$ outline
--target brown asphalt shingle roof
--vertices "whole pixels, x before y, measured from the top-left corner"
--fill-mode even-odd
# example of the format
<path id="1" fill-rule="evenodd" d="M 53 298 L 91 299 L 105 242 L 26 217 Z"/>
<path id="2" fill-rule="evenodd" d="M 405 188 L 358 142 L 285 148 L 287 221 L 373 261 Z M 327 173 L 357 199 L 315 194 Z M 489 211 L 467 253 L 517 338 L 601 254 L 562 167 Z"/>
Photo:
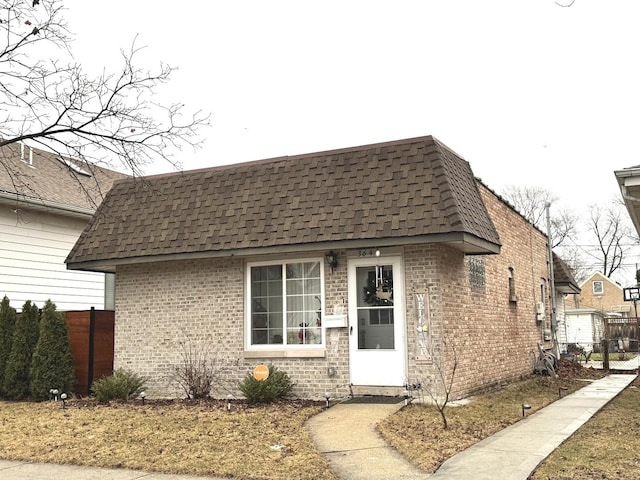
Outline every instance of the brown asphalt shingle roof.
<path id="1" fill-rule="evenodd" d="M 580 293 L 581 290 L 574 277 L 569 267 L 563 259 L 553 253 L 554 279 L 555 286 L 566 291 L 565 293 Z"/>
<path id="2" fill-rule="evenodd" d="M 0 193 L 38 204 L 44 202 L 53 203 L 68 207 L 93 211 L 97 208 L 115 180 L 126 178 L 126 175 L 94 165 L 90 165 L 66 158 L 66 163 L 60 160 L 61 156 L 38 149 L 32 149 L 31 160 L 33 164 L 29 165 L 30 158 L 29 147 L 25 146 L 21 151 L 21 144 L 11 144 L 0 148 Z M 73 170 L 70 165 L 78 167 L 91 175 L 83 175 Z"/>
<path id="3" fill-rule="evenodd" d="M 500 245 L 498 235 L 483 203 L 469 164 L 431 136 L 393 142 L 150 177 L 145 182 L 129 180 L 116 183 L 67 258 L 67 264 L 187 253 L 232 251 L 291 245 L 308 245 L 325 242 L 387 238 L 396 239 L 399 245 L 407 237 L 463 232 L 495 245 Z"/>

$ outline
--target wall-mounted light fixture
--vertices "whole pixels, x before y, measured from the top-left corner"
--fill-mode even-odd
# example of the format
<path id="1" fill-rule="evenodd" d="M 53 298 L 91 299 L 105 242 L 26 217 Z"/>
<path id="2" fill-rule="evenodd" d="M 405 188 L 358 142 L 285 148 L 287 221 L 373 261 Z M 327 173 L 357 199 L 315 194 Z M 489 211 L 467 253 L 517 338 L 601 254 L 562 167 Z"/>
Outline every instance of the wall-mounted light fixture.
<path id="1" fill-rule="evenodd" d="M 325 257 L 327 262 L 327 263 L 331 270 L 332 273 L 336 267 L 337 269 L 338 263 L 338 256 L 332 251 L 328 252 Z"/>

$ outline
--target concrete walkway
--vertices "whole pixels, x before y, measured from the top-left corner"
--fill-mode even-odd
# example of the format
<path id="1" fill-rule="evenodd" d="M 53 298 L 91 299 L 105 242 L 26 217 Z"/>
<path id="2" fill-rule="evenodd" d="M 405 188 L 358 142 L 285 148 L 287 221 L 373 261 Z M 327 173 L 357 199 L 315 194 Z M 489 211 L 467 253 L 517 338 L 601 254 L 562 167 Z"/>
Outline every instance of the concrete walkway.
<path id="1" fill-rule="evenodd" d="M 393 405 L 349 404 L 339 404 L 310 419 L 307 423 L 317 447 L 329 460 L 333 469 L 340 478 L 358 480 L 409 479 L 486 480 L 526 480 L 539 463 L 598 411 L 633 381 L 636 375 L 611 375 L 595 381 L 475 445 L 446 461 L 436 473 L 431 475 L 419 471 L 382 440 L 375 430 L 375 425 L 385 417 L 394 413 L 402 407 L 402 403 Z"/>
<path id="2" fill-rule="evenodd" d="M 0 460 L 0 479 L 5 480 L 55 480 L 59 479 L 70 480 L 217 480 L 212 477 L 203 477 L 163 474 L 121 469 L 112 469 L 39 463 L 35 463 L 6 460 Z"/>
<path id="3" fill-rule="evenodd" d="M 309 419 L 306 424 L 319 451 L 327 457 L 333 469 L 340 479 L 359 480 L 392 479 L 397 480 L 414 480 L 430 478 L 428 474 L 421 472 L 407 461 L 393 448 L 388 445 L 375 431 L 376 424 L 386 417 L 400 410 L 405 403 L 401 402 L 396 404 L 338 404 Z"/>
<path id="4" fill-rule="evenodd" d="M 602 379 L 595 381 L 581 389 L 555 402 L 532 415 L 484 440 L 446 461 L 430 479 L 465 480 L 472 478 L 476 480 L 492 479 L 513 480 L 526 480 L 534 469 L 556 448 L 634 380 L 637 375 L 610 375 Z"/>
<path id="5" fill-rule="evenodd" d="M 382 440 L 375 430 L 375 424 L 402 408 L 403 403 L 389 405 L 371 404 L 338 404 L 307 421 L 307 426 L 320 452 L 328 458 L 334 471 L 343 480 L 380 480 L 392 478 L 398 480 L 446 479 L 451 480 L 483 479 L 526 480 L 530 474 L 552 451 L 634 380 L 635 375 L 610 375 L 588 385 L 473 446 L 445 462 L 435 474 L 430 475 L 419 471 Z M 5 480 L 49 480 L 53 479 L 84 480 L 212 480 L 212 477 L 198 477 L 152 473 L 119 469 L 108 469 L 0 460 L 0 479 Z"/>

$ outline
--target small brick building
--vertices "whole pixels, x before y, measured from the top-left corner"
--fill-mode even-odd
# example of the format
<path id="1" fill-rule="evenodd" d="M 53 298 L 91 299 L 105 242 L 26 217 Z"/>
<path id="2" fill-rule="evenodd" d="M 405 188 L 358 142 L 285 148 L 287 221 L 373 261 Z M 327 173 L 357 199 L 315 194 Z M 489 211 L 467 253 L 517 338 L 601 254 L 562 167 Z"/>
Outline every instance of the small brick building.
<path id="1" fill-rule="evenodd" d="M 227 369 L 215 396 L 237 391 L 237 383 L 258 364 L 272 364 L 288 372 L 295 384 L 295 396 L 308 398 L 343 397 L 354 391 L 401 391 L 408 382 L 441 392 L 443 371 L 447 379 L 456 365 L 452 397 L 461 397 L 503 381 L 531 373 L 538 342 L 544 342 L 550 310 L 546 237 L 474 176 L 468 163 L 433 137 L 420 138 L 123 181 L 114 186 L 67 258 L 68 268 L 116 273 L 115 367 L 126 367 L 150 378 L 149 395 L 171 396 L 180 394 L 168 379 L 171 367 L 181 361 L 180 349 L 186 344 L 208 348 L 219 364 Z"/>

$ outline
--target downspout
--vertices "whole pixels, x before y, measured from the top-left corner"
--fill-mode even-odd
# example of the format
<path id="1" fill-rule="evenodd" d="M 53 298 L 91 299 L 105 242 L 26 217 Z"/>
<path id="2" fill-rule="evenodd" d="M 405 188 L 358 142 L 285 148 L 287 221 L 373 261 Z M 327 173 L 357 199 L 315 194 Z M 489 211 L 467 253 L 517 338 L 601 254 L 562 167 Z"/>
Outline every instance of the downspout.
<path id="1" fill-rule="evenodd" d="M 547 232 L 548 240 L 548 251 L 549 273 L 550 282 L 551 304 L 552 308 L 551 317 L 551 322 L 552 336 L 556 358 L 560 358 L 559 346 L 557 340 L 557 323 L 556 312 L 557 308 L 555 287 L 554 270 L 553 262 L 552 241 L 550 214 L 550 203 L 546 203 L 545 207 L 546 209 Z"/>

